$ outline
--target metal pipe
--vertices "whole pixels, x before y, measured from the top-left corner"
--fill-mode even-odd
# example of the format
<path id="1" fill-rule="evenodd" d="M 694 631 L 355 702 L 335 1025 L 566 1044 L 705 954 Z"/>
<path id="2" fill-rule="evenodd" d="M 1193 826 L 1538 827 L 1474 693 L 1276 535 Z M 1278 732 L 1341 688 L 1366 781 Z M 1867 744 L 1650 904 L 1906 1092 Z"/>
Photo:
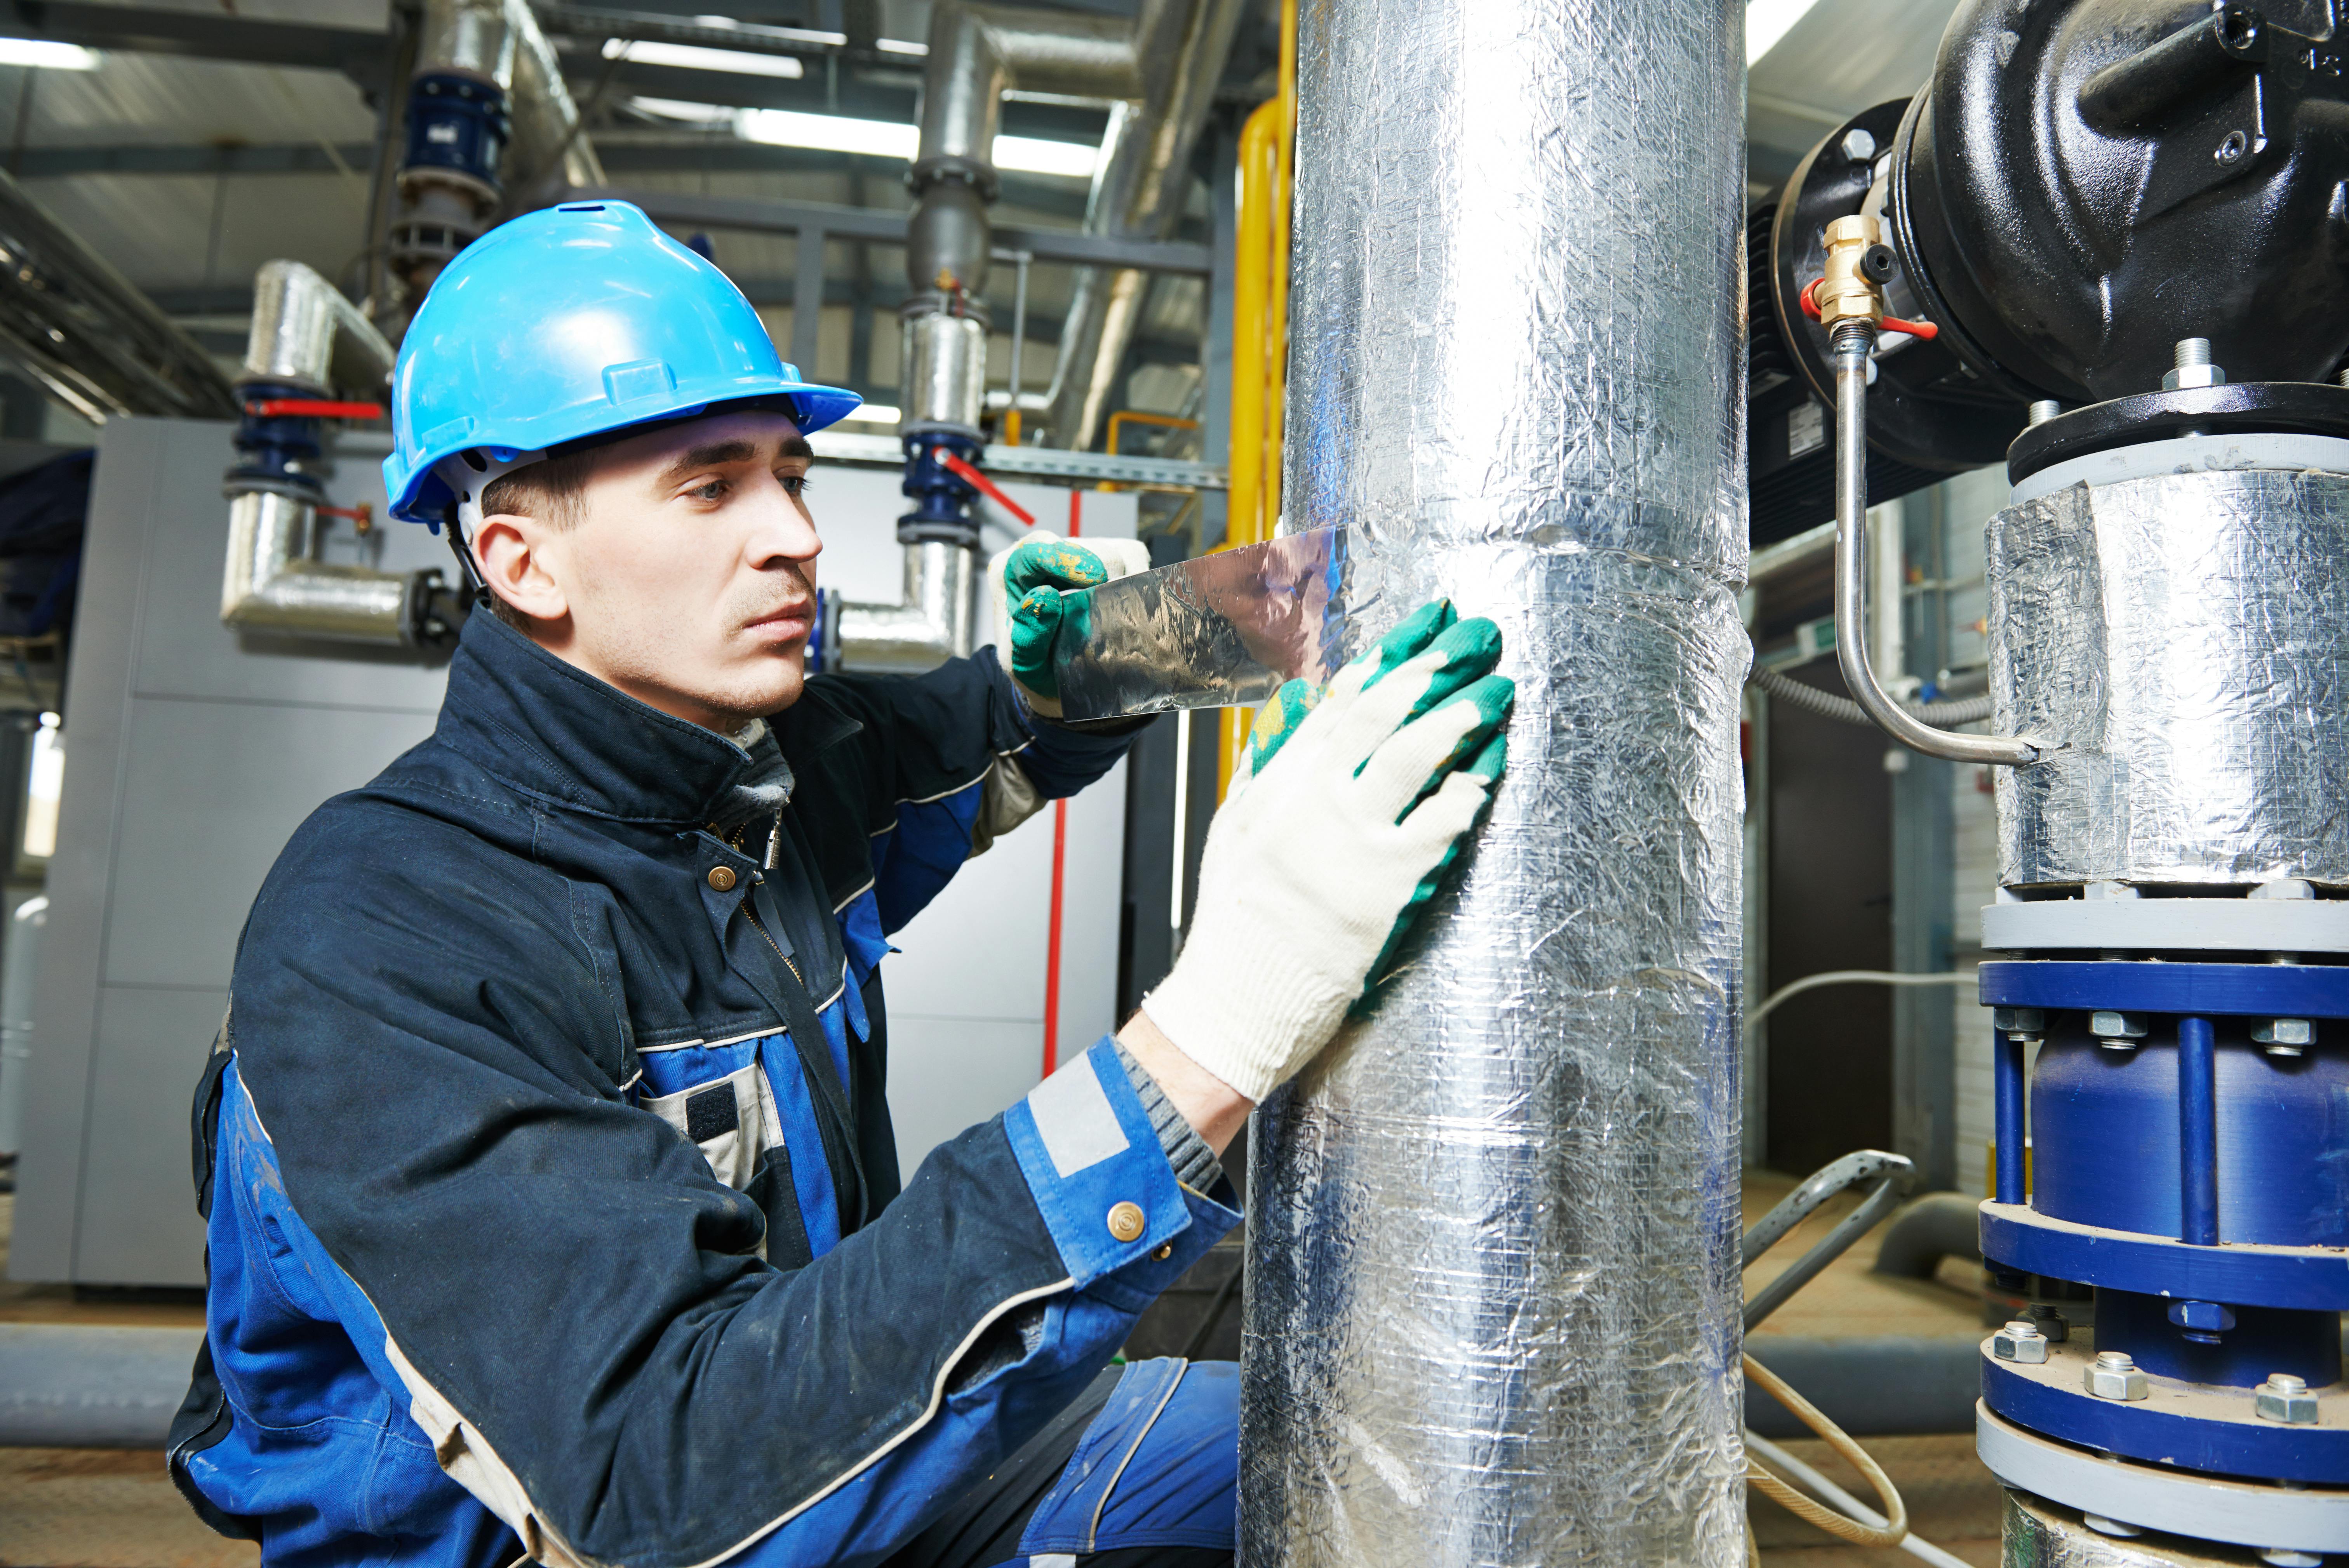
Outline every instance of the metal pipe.
<path id="1" fill-rule="evenodd" d="M 2020 738 L 1968 735 L 1934 728 L 1895 702 L 1878 683 L 1868 655 L 1866 572 L 1866 387 L 1874 328 L 1863 320 L 1838 324 L 1834 335 L 1837 393 L 1837 539 L 1835 595 L 1838 663 L 1850 695 L 1878 727 L 1897 741 L 1925 755 L 1961 761 L 2021 768 L 2038 761 L 2041 748 Z"/>
<path id="2" fill-rule="evenodd" d="M 1209 111 L 1245 0 L 1146 0 L 1132 27 L 1138 90 L 1112 119 L 1082 228 L 1087 233 L 1126 239 L 1165 240 L 1180 219 L 1192 177 L 1190 157 Z M 1149 275 L 1133 270 L 1078 271 L 1061 333 L 1049 418 L 1054 444 L 1071 449 L 1088 449 L 1105 418 L 1148 291 Z"/>
<path id="3" fill-rule="evenodd" d="M 1736 1050 L 1740 951 L 1738 713 L 1749 649 L 1736 604 L 1745 551 L 1735 290 L 1687 282 L 1735 278 L 1741 242 L 1743 59 L 1735 11 L 1714 0 L 1595 7 L 1564 0 L 1318 0 L 1300 14 L 1296 254 L 1286 466 L 1287 527 L 1349 529 L 1334 583 L 1359 645 L 1435 593 L 1498 621 L 1517 696 L 1508 769 L 1476 841 L 1434 899 L 1402 965 L 1342 1037 L 1253 1119 L 1241 1405 L 1240 1558 L 1256 1568 L 1732 1563 L 1743 1550 Z"/>
<path id="4" fill-rule="evenodd" d="M 273 399 L 326 397 L 339 389 L 379 398 L 388 383 L 395 351 L 366 318 L 325 276 L 297 262 L 265 263 L 256 274 L 254 315 L 239 389 L 253 406 L 238 433 L 239 462 L 226 475 L 231 531 L 223 571 L 221 619 L 231 629 L 376 644 L 411 645 L 424 639 L 438 573 L 395 573 L 319 562 L 317 507 L 326 497 L 316 468 L 324 444 L 320 418 L 264 412 Z"/>
<path id="5" fill-rule="evenodd" d="M 2180 1239 L 2190 1245 L 2220 1245 L 2214 1030 L 2208 1017 L 2184 1016 L 2178 1020 L 2178 1107 L 2180 1146 Z"/>
<path id="6" fill-rule="evenodd" d="M 428 0 L 409 96 L 407 148 L 398 177 L 398 208 L 385 245 L 403 297 L 388 315 L 404 321 L 450 258 L 512 207 L 534 205 L 548 191 L 602 186 L 605 176 L 561 76 L 559 63 L 525 0 Z"/>
<path id="7" fill-rule="evenodd" d="M 934 668 L 948 658 L 968 655 L 973 646 L 975 568 L 973 552 L 960 545 L 934 541 L 908 546 L 904 552 L 904 602 L 896 605 L 835 601 L 833 617 L 838 628 L 834 667 L 855 671 L 910 674 Z"/>
<path id="8" fill-rule="evenodd" d="M 0 353 L 37 381 L 52 398 L 95 423 L 118 416 L 220 418 L 235 417 L 237 398 L 207 354 L 107 261 L 48 213 L 13 179 L 0 173 Z"/>

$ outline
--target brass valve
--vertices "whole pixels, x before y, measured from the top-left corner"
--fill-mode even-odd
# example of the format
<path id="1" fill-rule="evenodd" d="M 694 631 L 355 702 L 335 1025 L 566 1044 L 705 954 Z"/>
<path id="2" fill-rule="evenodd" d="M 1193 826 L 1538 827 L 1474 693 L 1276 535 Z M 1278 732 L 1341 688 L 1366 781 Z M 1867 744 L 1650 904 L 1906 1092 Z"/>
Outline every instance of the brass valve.
<path id="1" fill-rule="evenodd" d="M 1889 258 L 1882 246 L 1879 224 L 1873 218 L 1857 214 L 1837 219 L 1825 229 L 1826 253 L 1824 277 L 1812 291 L 1818 318 L 1831 336 L 1840 323 L 1863 321 L 1873 330 L 1880 325 L 1885 314 L 1881 281 L 1889 274 Z"/>

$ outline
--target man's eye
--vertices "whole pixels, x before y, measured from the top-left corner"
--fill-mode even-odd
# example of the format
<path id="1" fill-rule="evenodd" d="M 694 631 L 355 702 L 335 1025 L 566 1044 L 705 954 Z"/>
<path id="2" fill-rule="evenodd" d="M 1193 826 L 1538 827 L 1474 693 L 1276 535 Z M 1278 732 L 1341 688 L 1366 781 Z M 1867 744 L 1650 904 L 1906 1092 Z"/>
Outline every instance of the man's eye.
<path id="1" fill-rule="evenodd" d="M 712 480 L 688 491 L 688 496 L 698 500 L 714 501 L 723 498 L 728 487 L 728 481 L 721 480 Z"/>
<path id="2" fill-rule="evenodd" d="M 788 495 L 795 500 L 803 496 L 810 486 L 810 478 L 804 475 L 780 475 L 780 481 Z"/>

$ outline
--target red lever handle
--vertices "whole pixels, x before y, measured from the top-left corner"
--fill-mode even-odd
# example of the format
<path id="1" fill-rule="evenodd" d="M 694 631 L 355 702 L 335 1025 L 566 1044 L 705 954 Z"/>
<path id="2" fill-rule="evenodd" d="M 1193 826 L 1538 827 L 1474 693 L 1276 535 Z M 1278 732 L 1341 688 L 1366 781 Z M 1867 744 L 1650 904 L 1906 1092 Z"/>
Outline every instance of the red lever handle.
<path id="1" fill-rule="evenodd" d="M 951 451 L 941 449 L 938 454 L 941 463 L 951 472 L 974 487 L 1019 520 L 1022 525 L 1035 526 L 1035 518 L 996 486 L 983 472 Z"/>
<path id="2" fill-rule="evenodd" d="M 260 418 L 295 417 L 352 419 L 373 419 L 381 418 L 386 410 L 378 403 L 303 398 L 274 398 L 258 400 L 245 405 L 246 413 Z"/>
<path id="3" fill-rule="evenodd" d="M 1927 341 L 1938 337 L 1938 325 L 1929 322 L 1915 322 L 1888 315 L 1881 318 L 1880 325 L 1883 329 L 1904 333 Z M 1814 320 L 1821 320 L 1821 314 L 1816 301 L 1816 291 L 1825 281 L 1823 277 L 1812 281 L 1803 291 L 1799 298 L 1804 313 Z"/>

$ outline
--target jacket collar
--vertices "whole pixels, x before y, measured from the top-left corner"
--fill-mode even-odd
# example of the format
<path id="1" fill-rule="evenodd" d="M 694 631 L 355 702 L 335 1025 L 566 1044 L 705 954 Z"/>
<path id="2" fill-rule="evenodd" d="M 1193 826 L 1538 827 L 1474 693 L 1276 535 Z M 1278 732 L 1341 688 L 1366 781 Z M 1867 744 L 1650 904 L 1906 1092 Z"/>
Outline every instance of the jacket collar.
<path id="1" fill-rule="evenodd" d="M 729 738 L 662 712 L 564 661 L 484 610 L 468 616 L 453 656 L 437 733 L 439 739 L 516 789 L 591 814 L 626 820 L 697 826 L 712 820 L 732 787 L 758 770 L 750 754 Z M 826 745 L 858 727 L 854 721 L 804 697 L 780 723 L 803 744 Z"/>

